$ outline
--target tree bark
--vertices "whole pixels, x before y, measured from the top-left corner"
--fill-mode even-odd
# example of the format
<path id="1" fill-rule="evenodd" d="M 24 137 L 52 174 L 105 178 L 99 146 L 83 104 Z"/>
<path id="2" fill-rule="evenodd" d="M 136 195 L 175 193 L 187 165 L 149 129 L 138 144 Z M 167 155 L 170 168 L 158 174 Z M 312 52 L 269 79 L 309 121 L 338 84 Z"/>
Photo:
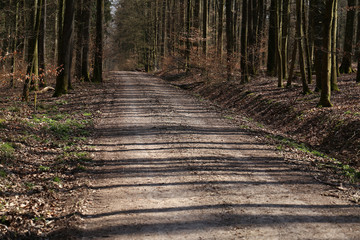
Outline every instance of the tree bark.
<path id="1" fill-rule="evenodd" d="M 104 0 L 97 0 L 97 4 L 96 9 L 97 9 L 96 18 L 96 31 L 95 54 L 94 63 L 93 82 L 99 83 L 103 81 L 103 77 L 102 73 L 103 69 L 103 32 L 104 4 Z"/>
<path id="2" fill-rule="evenodd" d="M 297 11 L 297 37 L 298 41 L 299 53 L 300 70 L 302 81 L 303 90 L 303 94 L 307 94 L 311 93 L 310 89 L 309 89 L 307 80 L 306 75 L 305 65 L 304 46 L 304 41 L 303 22 L 303 18 L 302 14 L 304 5 L 303 4 L 303 0 L 296 0 L 297 8 L 296 13 Z"/>
<path id="3" fill-rule="evenodd" d="M 19 17 L 19 13 L 20 1 L 18 0 L 15 1 L 16 6 L 14 15 L 13 19 L 14 21 L 13 30 L 14 30 L 12 43 L 11 50 L 12 56 L 10 61 L 11 63 L 11 71 L 10 82 L 10 86 L 12 89 L 15 85 L 15 80 L 14 82 L 15 77 L 14 76 L 16 72 L 17 68 L 16 70 L 17 54 L 18 54 L 17 51 L 18 35 Z"/>
<path id="4" fill-rule="evenodd" d="M 81 80 L 81 69 L 82 59 L 83 39 L 83 20 L 82 22 L 83 16 L 82 18 L 83 10 L 83 1 L 81 0 L 77 0 L 76 3 L 75 23 L 76 35 L 75 52 L 76 56 L 75 67 L 75 78 Z"/>
<path id="5" fill-rule="evenodd" d="M 82 42 L 82 47 L 81 74 L 81 79 L 82 79 L 86 82 L 90 82 L 89 63 L 89 54 L 90 34 L 90 19 L 91 11 L 90 6 L 91 0 L 83 0 L 82 23 L 83 21 Z"/>
<path id="6" fill-rule="evenodd" d="M 248 41 L 248 0 L 243 0 L 242 13 L 241 34 L 241 63 L 240 61 L 241 69 L 241 82 L 243 83 L 247 83 L 250 81 L 248 65 L 248 50 L 247 52 Z"/>
<path id="7" fill-rule="evenodd" d="M 208 23 L 207 25 L 208 19 L 208 4 L 208 0 L 203 0 L 203 27 L 202 32 L 203 52 L 204 57 L 206 58 L 207 52 L 207 29 Z"/>
<path id="8" fill-rule="evenodd" d="M 59 37 L 60 38 L 59 43 L 59 48 L 58 52 L 59 56 L 58 61 L 58 67 L 59 65 L 57 76 L 54 97 L 58 97 L 64 94 L 68 94 L 69 84 L 71 75 L 71 51 L 72 43 L 71 45 L 73 34 L 74 12 L 74 0 L 64 0 L 65 2 L 63 14 L 64 15 L 60 14 L 59 20 L 61 24 L 63 18 L 63 25 L 59 29 L 63 30 Z"/>
<path id="9" fill-rule="evenodd" d="M 218 55 L 221 61 L 222 57 L 223 49 L 223 19 L 224 1 L 226 0 L 219 0 L 218 5 L 219 3 L 218 16 L 218 35 L 217 39 L 218 39 L 217 43 L 217 47 Z"/>
<path id="10" fill-rule="evenodd" d="M 345 38 L 344 41 L 344 54 L 340 68 L 340 73 L 344 73 L 347 74 L 353 72 L 352 65 L 351 67 L 352 61 L 352 55 L 353 45 L 352 47 L 353 42 L 354 28 L 355 10 L 354 6 L 355 4 L 355 0 L 348 0 L 348 8 L 346 20 Z"/>
<path id="11" fill-rule="evenodd" d="M 46 19 L 47 13 L 47 2 L 46 0 L 42 0 L 42 4 L 41 8 L 42 10 L 40 26 L 39 37 L 39 83 L 42 88 L 46 86 L 46 82 L 45 78 L 46 70 L 45 56 L 46 50 L 46 44 L 45 40 L 46 34 L 46 28 L 47 23 Z"/>
<path id="12" fill-rule="evenodd" d="M 227 79 L 228 81 L 231 80 L 232 76 L 232 58 L 234 45 L 233 38 L 233 27 L 232 23 L 233 19 L 232 10 L 232 0 L 226 0 L 226 37 L 227 43 L 226 47 L 227 51 Z"/>
<path id="13" fill-rule="evenodd" d="M 187 0 L 187 5 L 186 22 L 186 42 L 185 59 L 185 68 L 187 72 L 191 69 L 189 69 L 190 62 L 190 58 L 191 44 L 190 40 L 191 30 L 191 14 L 192 16 L 191 9 L 191 0 Z"/>
<path id="14" fill-rule="evenodd" d="M 336 50 L 337 42 L 337 27 L 338 15 L 337 11 L 338 9 L 337 5 L 339 4 L 335 4 L 333 11 L 334 11 L 333 16 L 333 22 L 331 31 L 332 35 L 331 46 L 331 69 L 332 67 L 331 74 L 331 90 L 334 91 L 339 91 L 338 83 L 337 78 L 338 71 L 337 60 L 337 48 Z"/>
<path id="15" fill-rule="evenodd" d="M 331 75 L 331 50 L 332 32 L 332 28 L 334 17 L 334 9 L 337 3 L 337 0 L 328 0 L 326 3 L 326 7 L 323 26 L 324 30 L 323 47 L 324 51 L 322 65 L 322 87 L 320 99 L 318 106 L 323 107 L 331 107 L 332 105 L 330 100 L 331 94 L 331 85 L 330 81 Z"/>
<path id="16" fill-rule="evenodd" d="M 312 11 L 313 15 L 313 19 L 312 23 L 313 23 L 312 29 L 314 36 L 314 55 L 315 59 L 314 63 L 316 75 L 316 86 L 315 91 L 317 92 L 321 90 L 322 86 L 321 81 L 322 83 L 322 59 L 323 51 L 322 47 L 323 43 L 323 38 L 324 34 L 323 33 L 324 29 L 323 27 L 323 23 L 325 8 L 325 1 L 323 0 L 313 1 L 313 6 Z"/>
<path id="17" fill-rule="evenodd" d="M 271 0 L 270 12 L 269 27 L 268 47 L 267 71 L 267 74 L 271 76 L 275 76 L 276 72 L 276 40 L 275 42 L 276 36 L 276 1 L 278 0 Z"/>
<path id="18" fill-rule="evenodd" d="M 360 83 L 360 11 L 358 11 L 357 16 L 357 23 L 358 21 L 357 28 L 357 39 L 356 49 L 357 67 L 357 71 L 356 82 L 359 83 Z M 358 7 L 360 4 L 360 0 L 358 0 Z"/>
<path id="19" fill-rule="evenodd" d="M 23 90 L 22 100 L 28 102 L 29 98 L 30 86 L 31 82 L 35 82 L 34 83 L 36 91 L 39 71 L 38 66 L 38 44 L 40 25 L 41 12 L 41 8 L 42 0 L 32 0 L 34 1 L 28 2 L 32 8 L 30 16 L 29 23 L 32 28 L 31 33 L 32 33 L 28 38 L 28 48 L 27 61 L 28 65 L 27 68 L 27 72 Z"/>

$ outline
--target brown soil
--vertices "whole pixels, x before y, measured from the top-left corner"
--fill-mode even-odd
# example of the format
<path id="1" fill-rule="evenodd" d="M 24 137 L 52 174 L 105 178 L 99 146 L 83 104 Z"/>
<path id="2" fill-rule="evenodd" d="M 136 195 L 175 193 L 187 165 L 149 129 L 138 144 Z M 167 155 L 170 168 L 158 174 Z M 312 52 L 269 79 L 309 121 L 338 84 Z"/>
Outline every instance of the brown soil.
<path id="1" fill-rule="evenodd" d="M 92 204 L 82 215 L 84 222 L 80 231 L 83 239 L 262 239 L 358 239 L 360 232 L 360 208 L 346 199 L 337 198 L 339 189 L 322 183 L 314 179 L 318 174 L 312 167 L 304 171 L 301 162 L 289 161 L 275 151 L 275 147 L 258 140 L 262 137 L 260 131 L 253 131 L 241 126 L 249 123 L 249 119 L 236 122 L 227 115 L 191 96 L 182 90 L 172 87 L 162 80 L 141 73 L 127 72 L 113 72 L 104 87 L 103 93 L 96 99 L 102 107 L 102 116 L 96 127 L 97 137 L 94 144 L 95 163 L 90 173 L 94 178 L 90 187 L 93 191 Z M 236 91 L 235 87 L 225 90 L 220 84 L 211 88 L 205 88 L 198 86 L 197 90 L 216 99 L 221 99 L 221 91 L 228 93 Z M 250 97 L 243 96 L 240 100 L 235 99 L 224 101 L 224 106 L 232 103 L 234 108 L 243 99 Z M 263 104 L 253 111 L 260 115 L 265 113 Z M 319 114 L 330 110 L 319 109 Z M 279 93 L 287 91 L 274 89 Z"/>

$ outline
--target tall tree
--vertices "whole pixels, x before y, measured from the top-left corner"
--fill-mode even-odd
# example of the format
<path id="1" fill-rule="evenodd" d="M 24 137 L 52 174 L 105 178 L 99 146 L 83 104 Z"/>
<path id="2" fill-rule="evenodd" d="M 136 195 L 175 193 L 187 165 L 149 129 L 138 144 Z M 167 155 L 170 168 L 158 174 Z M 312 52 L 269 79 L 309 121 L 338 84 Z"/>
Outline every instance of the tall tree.
<path id="1" fill-rule="evenodd" d="M 278 0 L 271 0 L 270 10 L 269 25 L 268 44 L 268 48 L 267 71 L 268 75 L 273 76 L 275 75 L 276 71 L 276 40 L 276 1 Z"/>
<path id="2" fill-rule="evenodd" d="M 168 20 L 166 17 L 166 12 L 167 4 L 166 0 L 162 0 L 162 3 L 161 20 L 162 18 L 161 23 L 162 27 L 161 28 L 161 57 L 163 58 L 165 57 L 166 43 L 166 24 Z"/>
<path id="3" fill-rule="evenodd" d="M 83 0 L 82 17 L 81 16 L 82 26 L 82 51 L 81 58 L 82 56 L 81 65 L 81 76 L 80 78 L 87 82 L 90 81 L 89 64 L 89 54 L 90 34 L 90 25 L 91 7 L 90 9 L 91 4 L 89 4 L 93 1 L 89 0 Z"/>
<path id="4" fill-rule="evenodd" d="M 187 4 L 186 19 L 186 43 L 185 58 L 186 64 L 185 62 L 185 67 L 186 71 L 189 71 L 190 60 L 191 44 L 190 40 L 191 34 L 191 22 L 192 16 L 191 5 L 192 1 L 191 0 L 187 0 Z"/>
<path id="5" fill-rule="evenodd" d="M 226 45 L 227 53 L 227 80 L 231 80 L 232 74 L 232 58 L 234 46 L 234 44 L 233 39 L 234 41 L 233 34 L 233 23 L 232 4 L 232 0 L 226 0 L 226 37 L 227 41 Z"/>
<path id="6" fill-rule="evenodd" d="M 352 61 L 352 57 L 354 30 L 355 10 L 355 0 L 348 0 L 348 8 L 346 20 L 346 25 L 344 43 L 344 53 L 342 61 L 340 68 L 340 73 L 349 73 L 353 72 L 352 65 L 351 67 Z"/>
<path id="7" fill-rule="evenodd" d="M 324 32 L 323 21 L 325 14 L 325 0 L 317 0 L 319 1 L 314 1 L 311 6 L 311 12 L 313 15 L 312 19 L 312 24 L 313 24 L 311 28 L 313 33 L 314 43 L 314 64 L 316 75 L 316 86 L 315 91 L 320 91 L 322 87 L 322 61 L 323 57 L 322 57 L 324 52 L 323 49 L 323 40 Z"/>
<path id="8" fill-rule="evenodd" d="M 59 22 L 64 24 L 58 28 L 61 32 L 59 41 L 58 60 L 58 71 L 56 80 L 56 84 L 54 96 L 58 97 L 64 94 L 67 94 L 69 87 L 69 82 L 71 82 L 71 60 L 73 31 L 74 15 L 74 6 L 75 2 L 72 0 L 63 0 L 64 2 L 59 4 Z M 65 7 L 63 12 L 61 5 Z"/>
<path id="9" fill-rule="evenodd" d="M 11 61 L 11 67 L 10 86 L 11 88 L 15 86 L 14 80 L 15 78 L 14 76 L 16 72 L 17 57 L 18 53 L 17 49 L 18 41 L 19 35 L 18 37 L 19 21 L 19 16 L 20 0 L 16 0 L 15 3 L 15 9 L 13 17 L 12 16 L 13 22 L 13 26 L 12 39 L 11 48 L 10 52 L 12 53 L 10 63 Z"/>
<path id="10" fill-rule="evenodd" d="M 94 67 L 93 78 L 93 82 L 101 82 L 103 81 L 103 77 L 102 73 L 103 69 L 103 25 L 104 19 L 103 21 L 104 15 L 104 0 L 97 0 L 97 4 L 96 9 L 97 9 L 96 14 L 96 33 L 95 50 Z"/>
<path id="11" fill-rule="evenodd" d="M 203 54 L 206 58 L 207 50 L 207 40 L 208 22 L 208 0 L 203 0 L 203 26 L 202 30 L 203 46 Z"/>
<path id="12" fill-rule="evenodd" d="M 39 40 L 39 51 L 38 49 L 39 55 L 39 81 L 40 87 L 45 87 L 46 85 L 45 77 L 46 67 L 45 61 L 46 49 L 46 45 L 45 41 L 46 35 L 47 23 L 46 19 L 47 15 L 47 0 L 42 0 L 41 11 L 42 11 L 40 23 Z"/>
<path id="13" fill-rule="evenodd" d="M 308 86 L 308 82 L 306 76 L 305 66 L 304 39 L 304 31 L 303 18 L 303 14 L 304 0 L 296 0 L 296 4 L 297 10 L 296 9 L 297 15 L 297 37 L 298 41 L 299 53 L 300 70 L 302 81 L 303 90 L 303 94 L 307 94 L 311 92 Z"/>
<path id="14" fill-rule="evenodd" d="M 282 54 L 282 26 L 282 0 L 276 0 L 275 4 L 276 18 L 275 23 L 276 21 L 276 36 L 275 40 L 276 46 L 275 44 L 276 54 L 277 69 L 278 83 L 278 87 L 283 87 L 283 83 L 284 77 L 283 73 L 284 73 L 283 67 Z"/>
<path id="15" fill-rule="evenodd" d="M 38 52 L 38 44 L 40 28 L 41 10 L 42 0 L 33 0 L 27 2 L 27 6 L 31 7 L 31 12 L 29 20 L 29 25 L 31 30 L 31 34 L 28 38 L 28 44 L 27 65 L 28 63 L 26 78 L 24 84 L 22 99 L 25 101 L 29 100 L 30 85 L 33 81 L 36 91 L 39 72 L 38 65 L 39 65 Z"/>
<path id="16" fill-rule="evenodd" d="M 248 64 L 248 53 L 247 49 L 248 45 L 248 17 L 249 19 L 248 12 L 248 0 L 243 0 L 242 13 L 241 34 L 241 56 L 240 60 L 241 74 L 241 81 L 242 83 L 246 83 L 250 81 L 249 71 Z"/>
<path id="17" fill-rule="evenodd" d="M 333 14 L 333 22 L 331 32 L 332 36 L 331 43 L 331 69 L 332 67 L 331 74 L 331 90 L 334 91 L 339 91 L 338 82 L 337 80 L 338 74 L 337 53 L 336 55 L 337 49 L 337 32 L 338 24 L 337 26 L 338 18 L 338 12 L 337 14 L 338 9 L 338 5 L 336 2 L 335 5 L 333 9 L 334 13 Z"/>
<path id="18" fill-rule="evenodd" d="M 284 0 L 283 3 L 283 8 L 282 21 L 283 25 L 282 30 L 282 38 L 281 55 L 282 61 L 283 79 L 287 79 L 288 77 L 288 41 L 289 37 L 290 19 L 290 0 Z"/>
<path id="19" fill-rule="evenodd" d="M 226 0 L 219 0 L 218 5 L 218 27 L 217 32 L 218 30 L 217 43 L 217 47 L 218 55 L 220 59 L 222 58 L 223 48 L 223 21 L 224 15 L 223 17 L 224 7 L 224 1 Z"/>
<path id="20" fill-rule="evenodd" d="M 76 0 L 75 23 L 76 33 L 75 52 L 76 56 L 75 67 L 75 76 L 77 79 L 81 79 L 81 71 L 82 59 L 83 39 L 83 23 L 82 19 L 83 9 L 83 0 L 78 0 L 77 2 Z"/>
<path id="21" fill-rule="evenodd" d="M 357 66 L 357 71 L 356 82 L 359 83 L 360 83 L 360 23 L 360 11 L 358 11 L 357 16 L 357 23 L 358 21 L 357 28 L 357 35 L 356 48 Z M 358 0 L 358 6 L 360 6 L 360 0 Z"/>
<path id="22" fill-rule="evenodd" d="M 334 8 L 336 8 L 337 0 L 329 0 L 326 2 L 326 6 L 323 26 L 324 30 L 323 47 L 324 51 L 322 65 L 322 87 L 320 99 L 318 106 L 325 107 L 331 107 L 332 105 L 330 98 L 331 96 L 331 85 L 330 81 L 331 77 L 331 52 L 332 30 L 332 26 L 334 23 Z"/>

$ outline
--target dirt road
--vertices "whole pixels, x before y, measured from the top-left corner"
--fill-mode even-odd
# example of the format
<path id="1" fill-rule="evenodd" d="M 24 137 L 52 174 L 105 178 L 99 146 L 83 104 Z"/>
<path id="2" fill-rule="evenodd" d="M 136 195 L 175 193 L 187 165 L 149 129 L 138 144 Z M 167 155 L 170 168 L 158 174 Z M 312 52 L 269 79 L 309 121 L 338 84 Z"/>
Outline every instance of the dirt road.
<path id="1" fill-rule="evenodd" d="M 103 117 L 97 126 L 99 136 L 95 141 L 96 167 L 93 171 L 94 179 L 94 201 L 84 217 L 83 239 L 360 239 L 360 210 L 358 206 L 324 194 L 331 187 L 320 184 L 309 174 L 291 167 L 268 146 L 256 141 L 252 135 L 236 126 L 232 121 L 211 110 L 196 99 L 156 78 L 141 73 L 127 72 L 116 72 L 111 74 L 107 89 L 101 98 Z"/>

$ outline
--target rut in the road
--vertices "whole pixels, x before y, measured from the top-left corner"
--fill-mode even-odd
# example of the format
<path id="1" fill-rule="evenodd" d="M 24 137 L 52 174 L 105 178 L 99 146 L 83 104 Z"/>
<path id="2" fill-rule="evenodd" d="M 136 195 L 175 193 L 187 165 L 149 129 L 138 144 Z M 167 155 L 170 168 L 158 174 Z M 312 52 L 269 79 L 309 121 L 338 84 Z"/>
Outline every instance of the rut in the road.
<path id="1" fill-rule="evenodd" d="M 142 73 L 126 72 L 115 72 L 106 83 L 108 87 L 100 101 L 103 106 L 103 116 L 97 127 L 98 137 L 95 142 L 96 166 L 92 172 L 95 179 L 92 187 L 95 191 L 93 204 L 85 215 L 85 222 L 82 230 L 84 239 L 246 239 L 357 239 L 360 235 L 360 212 L 358 206 L 321 194 L 329 188 L 313 180 L 310 174 L 292 168 L 268 146 L 256 141 L 250 133 L 243 130 L 182 91 L 168 85 L 163 81 Z"/>

